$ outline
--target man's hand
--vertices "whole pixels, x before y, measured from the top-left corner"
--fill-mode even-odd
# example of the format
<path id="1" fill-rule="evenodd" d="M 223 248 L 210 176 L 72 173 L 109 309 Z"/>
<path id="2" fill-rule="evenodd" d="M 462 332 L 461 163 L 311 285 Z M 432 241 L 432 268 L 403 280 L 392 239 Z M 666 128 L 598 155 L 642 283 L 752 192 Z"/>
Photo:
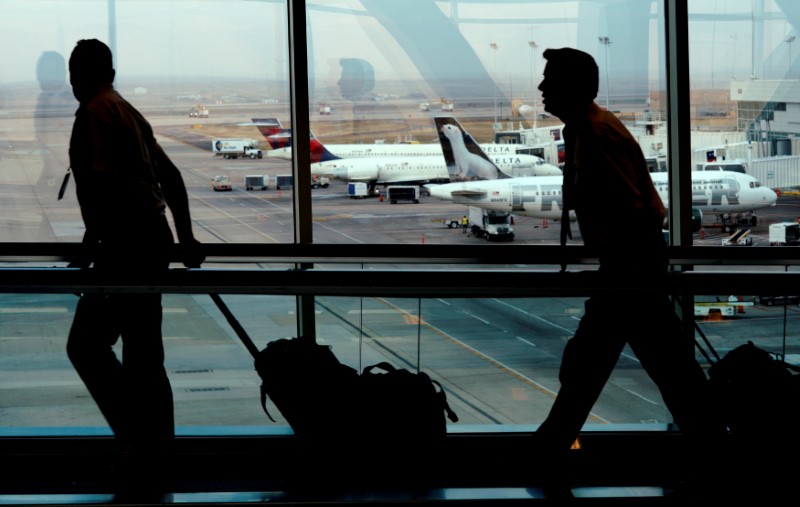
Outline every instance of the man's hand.
<path id="1" fill-rule="evenodd" d="M 569 217 L 569 211 L 566 209 L 562 209 L 562 214 L 560 234 L 560 245 L 565 246 L 567 242 L 567 239 L 572 239 L 571 227 Z M 562 261 L 561 266 L 561 271 L 566 271 L 567 263 Z"/>
<path id="2" fill-rule="evenodd" d="M 185 267 L 190 268 L 199 268 L 205 260 L 205 256 L 202 252 L 200 246 L 200 242 L 193 238 L 191 240 L 181 243 L 181 247 L 180 256 Z"/>

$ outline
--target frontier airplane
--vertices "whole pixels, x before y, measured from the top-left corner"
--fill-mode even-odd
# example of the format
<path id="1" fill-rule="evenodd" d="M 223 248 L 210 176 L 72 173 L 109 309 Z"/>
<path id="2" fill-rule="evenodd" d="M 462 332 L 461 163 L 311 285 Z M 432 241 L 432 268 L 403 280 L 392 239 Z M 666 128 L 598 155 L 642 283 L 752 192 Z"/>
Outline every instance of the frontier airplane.
<path id="1" fill-rule="evenodd" d="M 528 216 L 551 219 L 561 219 L 563 176 L 521 177 L 497 179 L 481 179 L 485 170 L 493 162 L 476 146 L 471 144 L 461 125 L 453 117 L 436 117 L 435 121 L 439 132 L 442 150 L 450 175 L 451 183 L 427 186 L 432 196 L 462 204 Z M 727 171 L 695 171 L 691 173 L 692 187 L 692 206 L 702 213 L 715 215 L 724 228 L 733 229 L 741 218 L 752 220 L 754 211 L 775 205 L 778 195 L 750 175 Z M 652 172 L 651 176 L 663 203 L 668 207 L 668 172 Z"/>

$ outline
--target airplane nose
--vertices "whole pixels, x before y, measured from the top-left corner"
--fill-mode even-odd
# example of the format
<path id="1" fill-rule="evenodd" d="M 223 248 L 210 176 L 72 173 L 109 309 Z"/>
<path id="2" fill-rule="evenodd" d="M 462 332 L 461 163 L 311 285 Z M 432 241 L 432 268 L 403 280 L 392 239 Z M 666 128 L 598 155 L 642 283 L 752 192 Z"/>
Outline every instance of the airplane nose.
<path id="1" fill-rule="evenodd" d="M 767 199 L 772 205 L 775 205 L 777 201 L 778 197 L 776 192 L 771 189 L 764 189 L 768 192 Z"/>

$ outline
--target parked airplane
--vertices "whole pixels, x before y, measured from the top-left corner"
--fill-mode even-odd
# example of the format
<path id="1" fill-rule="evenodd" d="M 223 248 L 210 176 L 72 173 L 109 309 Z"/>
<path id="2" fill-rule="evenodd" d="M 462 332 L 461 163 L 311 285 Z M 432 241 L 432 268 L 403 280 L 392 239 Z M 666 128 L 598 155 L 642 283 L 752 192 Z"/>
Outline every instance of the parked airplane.
<path id="1" fill-rule="evenodd" d="M 439 153 L 435 155 L 423 156 L 398 155 L 368 156 L 357 158 L 339 158 L 318 141 L 311 139 L 312 158 L 311 175 L 322 176 L 346 181 L 367 182 L 373 189 L 375 185 L 406 184 L 447 183 L 452 180 L 445 161 L 441 155 L 441 147 L 437 147 Z M 497 177 L 505 177 L 516 172 L 525 171 L 529 174 L 544 175 L 562 174 L 558 167 L 545 163 L 541 158 L 531 155 L 498 155 L 487 158 L 493 171 L 500 171 L 491 175 Z M 464 134 L 460 146 L 469 146 L 471 151 L 481 151 L 474 139 L 468 134 Z M 482 174 L 490 174 L 487 170 Z"/>
<path id="2" fill-rule="evenodd" d="M 435 143 L 382 143 L 362 144 L 326 144 L 326 148 L 332 156 L 344 159 L 376 157 L 441 157 L 441 147 Z M 560 174 L 560 170 L 555 166 L 551 166 L 539 157 L 524 152 L 528 147 L 517 144 L 506 144 L 484 143 L 479 146 L 487 153 L 493 157 L 506 157 L 523 156 L 524 162 L 515 169 L 519 172 L 530 175 Z M 259 129 L 273 149 L 268 152 L 266 156 L 290 160 L 292 156 L 292 149 L 290 143 L 291 129 L 278 130 L 264 126 Z M 324 161 L 324 159 L 314 159 L 315 153 L 319 153 L 318 140 L 312 135 L 311 141 L 312 163 Z M 257 119 L 253 119 L 255 125 L 258 126 Z"/>
<path id="3" fill-rule="evenodd" d="M 452 144 L 451 139 L 459 139 L 454 133 L 459 124 L 453 118 L 436 118 L 444 157 L 447 162 L 452 183 L 427 186 L 432 196 L 462 204 L 541 218 L 560 219 L 562 206 L 562 176 L 524 177 L 476 180 L 477 172 L 472 168 L 480 166 L 483 171 L 488 158 L 485 153 L 468 153 L 473 160 L 467 160 L 463 149 Z M 696 171 L 691 173 L 692 185 L 692 206 L 705 214 L 715 215 L 725 231 L 735 229 L 740 219 L 746 219 L 752 224 L 754 211 L 775 205 L 778 196 L 771 189 L 761 186 L 760 182 L 750 175 L 728 171 Z M 668 172 L 655 172 L 650 174 L 661 199 L 668 207 Z M 473 158 L 479 158 L 484 161 L 478 164 Z"/>

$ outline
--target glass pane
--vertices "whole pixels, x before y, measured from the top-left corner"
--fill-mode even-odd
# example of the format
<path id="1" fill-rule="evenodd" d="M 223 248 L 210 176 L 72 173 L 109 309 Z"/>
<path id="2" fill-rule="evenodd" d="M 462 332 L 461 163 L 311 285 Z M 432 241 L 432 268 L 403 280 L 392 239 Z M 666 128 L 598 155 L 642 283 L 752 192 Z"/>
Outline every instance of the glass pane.
<path id="1" fill-rule="evenodd" d="M 323 156 L 311 172 L 332 180 L 328 190 L 314 193 L 315 237 L 340 242 L 377 243 L 417 242 L 474 244 L 478 239 L 512 240 L 524 244 L 557 243 L 561 201 L 560 167 L 564 156 L 560 120 L 544 111 L 538 87 L 545 64 L 542 53 L 546 48 L 575 47 L 591 54 L 600 66 L 600 91 L 596 102 L 615 111 L 637 136 L 646 136 L 654 121 L 663 129 L 663 50 L 658 3 L 645 2 L 496 2 L 404 2 L 325 0 L 307 2 L 312 106 L 310 121 L 316 147 Z M 448 164 L 443 162 L 436 116 L 453 116 L 472 139 L 505 175 L 515 177 L 504 182 L 467 182 L 468 187 L 487 191 L 483 197 L 454 195 Z M 491 209 L 508 217 L 510 227 L 499 233 L 486 225 L 481 209 Z M 465 236 L 443 230 L 442 224 L 456 224 L 464 218 L 477 234 Z M 394 199 L 398 186 L 419 186 L 412 199 Z M 665 139 L 648 142 L 646 151 L 667 149 Z M 498 178 L 497 168 L 481 174 L 490 179 Z M 384 223 L 389 219 L 392 226 L 364 227 L 367 223 Z M 291 148 L 269 152 L 273 156 L 284 154 Z"/>
<path id="2" fill-rule="evenodd" d="M 698 245 L 749 246 L 768 246 L 795 243 L 793 230 L 797 221 L 795 188 L 800 182 L 797 176 L 797 124 L 792 120 L 798 106 L 792 97 L 797 86 L 792 53 L 798 19 L 795 10 L 786 2 L 768 0 L 760 2 L 736 1 L 720 3 L 709 0 L 695 0 L 689 3 L 692 101 L 692 167 L 699 173 L 709 171 L 717 180 L 693 181 L 693 202 L 703 210 L 703 227 L 695 236 Z"/>
<path id="3" fill-rule="evenodd" d="M 695 232 L 694 243 L 701 246 L 760 247 L 796 246 L 800 237 L 797 208 L 798 162 L 798 124 L 795 120 L 799 106 L 795 97 L 798 85 L 795 41 L 799 19 L 797 11 L 789 1 L 730 1 L 694 0 L 689 2 L 691 87 L 692 167 L 696 174 L 692 189 L 694 206 L 702 209 L 702 227 Z M 794 361 L 797 353 L 797 296 L 771 293 L 766 287 L 753 287 L 752 293 L 697 296 L 694 315 L 721 356 L 751 339 L 758 346 Z M 794 271 L 794 266 L 755 266 L 755 270 Z M 700 266 L 701 270 L 718 269 Z"/>
<path id="4" fill-rule="evenodd" d="M 78 39 L 97 38 L 107 43 L 115 53 L 116 89 L 138 109 L 152 125 L 157 139 L 182 172 L 189 191 L 197 239 L 205 243 L 236 242 L 270 243 L 294 241 L 290 186 L 277 189 L 276 175 L 291 173 L 289 162 L 263 157 L 269 146 L 261 132 L 270 118 L 287 118 L 288 104 L 286 8 L 284 2 L 173 1 L 163 2 L 120 0 L 108 2 L 90 1 L 4 1 L 0 18 L 0 39 L 10 50 L 0 57 L 0 179 L 6 198 L 0 233 L 0 241 L 79 241 L 84 231 L 72 182 L 61 201 L 56 196 L 69 163 L 68 144 L 77 103 L 73 98 L 66 63 Z M 215 182 L 216 176 L 228 177 L 231 187 Z M 263 176 L 263 182 L 251 183 L 250 175 Z"/>

